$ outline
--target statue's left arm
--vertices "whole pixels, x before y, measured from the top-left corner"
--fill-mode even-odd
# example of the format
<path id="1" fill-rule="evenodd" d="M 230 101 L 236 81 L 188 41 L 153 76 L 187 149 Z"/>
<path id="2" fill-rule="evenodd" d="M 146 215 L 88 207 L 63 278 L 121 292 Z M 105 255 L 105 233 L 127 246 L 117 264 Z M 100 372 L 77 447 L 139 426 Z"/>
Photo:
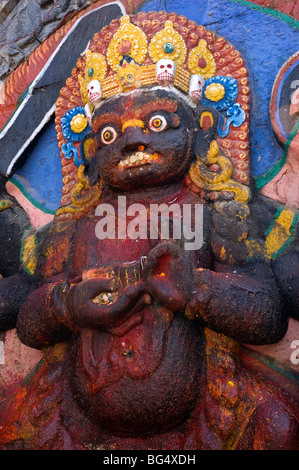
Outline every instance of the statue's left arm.
<path id="1" fill-rule="evenodd" d="M 286 334 L 287 324 L 287 318 L 283 311 L 278 290 L 275 279 L 269 265 L 260 261 L 248 266 L 229 269 L 217 264 L 214 268 L 219 269 L 219 272 L 206 269 L 196 270 L 194 274 L 194 288 L 190 302 L 187 307 L 187 316 L 192 319 L 201 318 L 208 327 L 239 341 L 250 344 L 271 344 L 279 341 Z"/>
<path id="2" fill-rule="evenodd" d="M 256 252 L 247 241 L 249 228 L 243 213 L 249 212 L 248 208 L 233 202 L 220 205 L 213 215 L 213 224 L 209 224 L 211 231 L 211 239 L 205 239 L 205 244 L 211 244 L 211 263 L 204 263 L 202 257 L 202 251 L 198 252 L 198 262 L 195 261 L 194 253 L 185 251 L 181 243 L 173 240 L 163 242 L 153 249 L 147 257 L 143 273 L 143 277 L 148 290 L 157 300 L 170 309 L 186 313 L 188 319 L 201 321 L 206 326 L 239 341 L 250 344 L 270 344 L 279 341 L 287 331 L 287 316 L 282 306 L 280 291 L 269 261 L 265 257 L 257 241 L 254 241 Z"/>
<path id="3" fill-rule="evenodd" d="M 299 320 L 299 247 L 293 246 L 290 250 L 272 263 L 273 269 L 275 273 L 280 287 L 283 294 L 283 296 L 285 307 L 291 317 Z"/>
<path id="4" fill-rule="evenodd" d="M 187 309 L 191 317 L 199 316 L 209 328 L 223 333 L 232 338 L 245 343 L 254 344 L 272 344 L 282 339 L 287 329 L 287 315 L 282 303 L 282 296 L 270 262 L 265 253 L 263 239 L 260 235 L 259 228 L 255 218 L 250 213 L 249 206 L 233 201 L 226 202 L 222 201 L 214 206 L 211 245 L 213 253 L 213 269 L 194 270 L 194 287 L 190 302 Z"/>

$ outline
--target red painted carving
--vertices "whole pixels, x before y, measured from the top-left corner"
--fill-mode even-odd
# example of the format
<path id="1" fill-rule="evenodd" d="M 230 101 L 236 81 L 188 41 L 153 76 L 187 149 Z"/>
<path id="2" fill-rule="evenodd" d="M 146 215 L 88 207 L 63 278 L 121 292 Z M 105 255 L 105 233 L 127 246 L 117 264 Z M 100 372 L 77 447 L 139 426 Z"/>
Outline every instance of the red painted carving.
<path id="1" fill-rule="evenodd" d="M 287 319 L 281 296 L 253 216 L 250 212 L 248 181 L 249 138 L 249 100 L 248 73 L 241 55 L 222 38 L 176 14 L 150 12 L 132 16 L 130 21 L 144 30 L 149 41 L 170 19 L 184 39 L 188 50 L 196 46 L 200 39 L 205 39 L 217 65 L 217 74 L 231 76 L 237 80 L 239 88 L 238 100 L 246 114 L 246 120 L 240 127 L 216 143 L 218 113 L 214 109 L 190 105 L 185 96 L 167 88 L 136 89 L 127 93 L 117 93 L 94 110 L 91 126 L 95 152 L 89 154 L 90 141 L 83 151 L 84 166 L 77 167 L 62 155 L 64 182 L 64 199 L 52 225 L 38 233 L 36 251 L 37 261 L 30 292 L 18 315 L 17 330 L 22 343 L 43 351 L 43 360 L 36 372 L 2 405 L 0 447 L 4 449 L 255 449 L 298 449 L 299 409 L 295 399 L 269 380 L 253 371 L 242 362 L 241 343 L 260 344 L 277 342 L 286 332 Z M 200 205 L 203 211 L 203 244 L 192 251 L 186 249 L 185 240 L 174 236 L 162 237 L 162 227 L 155 237 L 129 237 L 129 219 L 123 221 L 124 209 L 119 212 L 120 196 L 126 196 L 126 207 L 139 203 L 144 209 L 138 226 L 149 229 L 148 215 L 154 204 L 173 204 L 192 209 L 190 220 L 195 224 L 195 208 Z M 86 57 L 81 57 L 57 100 L 56 127 L 60 149 L 67 141 L 62 131 L 61 119 L 71 108 L 82 105 L 78 75 L 84 71 Z M 98 237 L 99 215 L 94 211 L 100 203 L 112 209 L 119 237 Z M 120 25 L 116 20 L 97 34 L 90 44 L 91 51 L 105 53 Z M 202 179 L 214 189 L 199 185 Z M 119 227 L 127 229 L 125 235 L 120 236 Z M 151 64 L 149 55 L 145 60 L 146 65 Z"/>

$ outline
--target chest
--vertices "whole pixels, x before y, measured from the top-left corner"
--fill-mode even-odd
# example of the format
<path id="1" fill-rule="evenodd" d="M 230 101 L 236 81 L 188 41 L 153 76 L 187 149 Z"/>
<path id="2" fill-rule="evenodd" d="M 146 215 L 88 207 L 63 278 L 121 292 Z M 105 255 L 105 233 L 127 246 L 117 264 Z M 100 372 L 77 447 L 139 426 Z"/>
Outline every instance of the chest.
<path id="1" fill-rule="evenodd" d="M 104 265 L 110 265 L 116 262 L 121 263 L 135 262 L 146 256 L 157 244 L 166 239 L 175 239 L 184 244 L 186 250 L 191 251 L 197 266 L 206 267 L 209 263 L 209 241 L 210 225 L 209 210 L 197 202 L 184 200 L 179 203 L 167 204 L 152 204 L 148 205 L 134 204 L 128 206 L 114 205 L 104 203 L 96 208 L 94 212 L 80 221 L 76 231 L 72 254 L 72 265 L 74 274 L 79 275 L 86 269 L 94 269 Z"/>

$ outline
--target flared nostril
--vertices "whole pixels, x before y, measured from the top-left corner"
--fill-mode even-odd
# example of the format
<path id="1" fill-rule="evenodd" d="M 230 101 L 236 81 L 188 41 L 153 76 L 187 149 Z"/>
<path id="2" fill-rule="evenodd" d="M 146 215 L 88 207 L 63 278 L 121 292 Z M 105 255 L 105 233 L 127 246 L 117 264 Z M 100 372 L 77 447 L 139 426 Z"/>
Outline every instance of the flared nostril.
<path id="1" fill-rule="evenodd" d="M 143 131 L 143 129 L 139 127 L 131 127 L 131 126 L 126 128 L 123 134 L 123 140 L 122 151 L 123 153 L 141 150 L 141 146 L 143 151 L 146 147 L 148 142 L 147 143 L 147 138 Z"/>

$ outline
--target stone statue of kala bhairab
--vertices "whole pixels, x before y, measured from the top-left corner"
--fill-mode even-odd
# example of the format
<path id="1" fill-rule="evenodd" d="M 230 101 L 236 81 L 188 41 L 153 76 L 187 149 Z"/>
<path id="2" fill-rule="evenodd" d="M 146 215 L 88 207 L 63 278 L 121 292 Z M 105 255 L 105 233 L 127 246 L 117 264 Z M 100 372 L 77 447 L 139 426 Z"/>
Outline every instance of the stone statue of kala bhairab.
<path id="1" fill-rule="evenodd" d="M 279 342 L 286 333 L 288 316 L 275 269 L 267 254 L 267 245 L 255 217 L 256 202 L 249 189 L 249 98 L 248 73 L 242 56 L 225 40 L 182 16 L 154 12 L 121 17 L 95 35 L 86 52 L 79 59 L 57 101 L 55 122 L 62 159 L 64 186 L 62 202 L 53 222 L 37 231 L 27 259 L 32 283 L 29 294 L 20 307 L 16 324 L 19 337 L 24 344 L 43 351 L 43 359 L 36 371 L 5 404 L 0 439 L 1 449 L 185 449 L 298 449 L 298 403 L 284 391 L 243 364 L 240 355 L 242 344 L 261 345 Z M 151 216 L 158 208 L 156 230 Z"/>

